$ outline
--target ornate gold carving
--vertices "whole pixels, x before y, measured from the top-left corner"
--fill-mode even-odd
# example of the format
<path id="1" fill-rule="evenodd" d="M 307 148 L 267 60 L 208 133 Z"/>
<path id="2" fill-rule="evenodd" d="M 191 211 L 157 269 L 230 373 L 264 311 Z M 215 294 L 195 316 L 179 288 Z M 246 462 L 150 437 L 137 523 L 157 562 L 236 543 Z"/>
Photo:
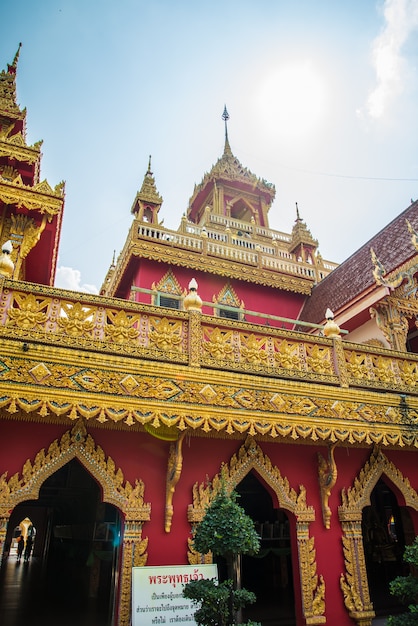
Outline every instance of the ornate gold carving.
<path id="1" fill-rule="evenodd" d="M 299 563 L 301 578 L 303 611 L 307 624 L 325 624 L 325 618 L 323 614 L 325 606 L 325 585 L 322 576 L 318 577 L 316 569 L 316 558 L 313 538 L 309 538 L 309 523 L 315 519 L 314 509 L 306 504 L 306 491 L 303 485 L 299 485 L 299 493 L 290 487 L 288 480 L 282 476 L 278 468 L 274 466 L 252 437 L 247 437 L 244 443 L 232 457 L 228 465 L 223 465 L 220 471 L 208 485 L 196 483 L 193 488 L 193 504 L 188 506 L 188 519 L 192 526 L 192 531 L 203 518 L 205 510 L 221 487 L 221 482 L 225 483 L 227 490 L 232 491 L 251 470 L 255 470 L 272 489 L 276 495 L 279 505 L 294 515 L 297 536 Z M 193 546 L 189 542 L 189 560 L 191 564 L 202 561 L 203 556 L 193 552 Z"/>
<path id="2" fill-rule="evenodd" d="M 328 460 L 324 459 L 324 457 L 318 452 L 318 476 L 320 488 L 322 510 L 323 520 L 325 528 L 330 529 L 330 522 L 332 513 L 328 504 L 332 489 L 335 486 L 338 474 L 334 456 L 335 444 L 328 446 Z"/>
<path id="3" fill-rule="evenodd" d="M 206 339 L 203 344 L 204 350 L 208 352 L 212 358 L 220 361 L 224 361 L 233 358 L 233 348 L 231 344 L 232 340 L 232 332 L 215 328 L 212 331 L 205 327 L 204 332 L 204 338 Z"/>
<path id="4" fill-rule="evenodd" d="M 46 298 L 39 301 L 36 298 L 33 294 L 20 294 L 15 292 L 14 303 L 19 306 L 13 308 L 9 308 L 8 311 L 9 322 L 10 326 L 16 326 L 21 329 L 26 330 L 39 328 L 47 322 L 47 315 L 45 312 L 51 302 L 51 298 Z"/>
<path id="5" fill-rule="evenodd" d="M 89 307 L 84 306 L 79 302 L 73 303 L 62 303 L 62 312 L 57 321 L 59 326 L 67 335 L 75 337 L 92 337 L 92 333 L 95 327 L 94 315 L 95 310 Z"/>
<path id="6" fill-rule="evenodd" d="M 285 369 L 296 370 L 302 370 L 302 363 L 298 343 L 289 342 L 287 339 L 280 340 L 275 338 L 273 342 L 275 350 L 274 355 L 275 361 L 278 366 Z"/>
<path id="7" fill-rule="evenodd" d="M 150 344 L 156 346 L 159 350 L 166 351 L 178 351 L 182 340 L 181 331 L 182 333 L 182 327 L 181 322 L 175 321 L 171 321 L 166 318 L 159 319 L 155 318 L 151 318 L 150 322 L 151 328 L 149 335 Z"/>
<path id="8" fill-rule="evenodd" d="M 182 452 L 182 445 L 186 432 L 186 431 L 180 434 L 176 442 L 171 444 L 168 462 L 166 484 L 166 497 L 165 520 L 165 532 L 169 533 L 171 529 L 171 525 L 174 511 L 173 502 L 173 498 L 176 486 L 180 478 L 181 474 L 183 461 Z"/>
<path id="9" fill-rule="evenodd" d="M 139 319 L 138 315 L 127 314 L 124 310 L 115 312 L 107 309 L 107 315 L 111 324 L 107 324 L 105 329 L 106 337 L 112 341 L 121 344 L 136 340 L 139 335 L 139 330 L 135 327 L 138 323 Z"/>

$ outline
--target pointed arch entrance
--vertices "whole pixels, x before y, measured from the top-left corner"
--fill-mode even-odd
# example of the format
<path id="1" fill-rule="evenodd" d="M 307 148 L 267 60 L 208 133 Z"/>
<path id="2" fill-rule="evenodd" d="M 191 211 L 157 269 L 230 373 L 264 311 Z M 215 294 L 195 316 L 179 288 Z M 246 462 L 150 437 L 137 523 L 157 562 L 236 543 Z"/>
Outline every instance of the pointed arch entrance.
<path id="1" fill-rule="evenodd" d="M 255 604 L 247 607 L 244 613 L 244 622 L 248 620 L 264 623 L 270 621 L 273 616 L 289 625 L 296 623 L 292 559 L 290 529 L 292 517 L 274 501 L 271 490 L 263 484 L 256 472 L 250 471 L 237 486 L 236 490 L 240 495 L 239 503 L 253 520 L 260 538 L 260 549 L 257 555 L 251 556 L 244 556 L 242 560 L 242 585 L 256 594 L 257 600 Z"/>
<path id="2" fill-rule="evenodd" d="M 314 509 L 306 504 L 306 492 L 304 486 L 300 484 L 299 493 L 291 488 L 287 479 L 281 476 L 279 469 L 273 465 L 253 438 L 249 436 L 236 454 L 232 456 L 228 465 L 223 465 L 219 472 L 212 480 L 211 485 L 201 484 L 195 484 L 193 491 L 193 504 L 189 505 L 188 517 L 193 529 L 203 518 L 206 508 L 220 488 L 223 479 L 229 491 L 233 491 L 250 472 L 254 472 L 272 492 L 279 507 L 285 511 L 293 527 L 297 548 L 297 559 L 293 558 L 293 565 L 298 568 L 300 587 L 297 591 L 300 595 L 301 611 L 305 624 L 326 624 L 324 615 L 325 605 L 325 584 L 322 577 L 317 574 L 314 538 L 309 536 L 309 525 L 315 518 Z M 189 564 L 208 562 L 208 555 L 202 555 L 194 551 L 192 540 L 189 540 Z"/>
<path id="3" fill-rule="evenodd" d="M 18 507 L 22 508 L 27 503 L 39 503 L 40 496 L 45 499 L 44 486 L 62 480 L 62 475 L 69 471 L 82 474 L 84 483 L 88 475 L 90 482 L 90 493 L 100 494 L 97 498 L 105 509 L 104 516 L 113 515 L 113 520 L 95 529 L 95 537 L 99 540 L 107 540 L 117 528 L 119 519 L 123 539 L 118 566 L 120 573 L 120 584 L 116 587 L 114 607 L 115 618 L 107 622 L 106 626 L 110 625 L 127 626 L 130 622 L 131 600 L 131 573 L 133 565 L 145 565 L 147 557 L 147 539 L 142 539 L 142 524 L 150 518 L 150 504 L 144 502 L 144 484 L 137 479 L 134 486 L 124 479 L 121 469 L 117 469 L 111 457 L 106 457 L 101 447 L 96 445 L 93 438 L 87 432 L 84 424 L 80 419 L 71 430 L 65 432 L 61 439 L 53 441 L 47 451 L 43 449 L 37 454 L 33 462 L 28 459 L 23 466 L 21 474 L 16 474 L 9 479 L 5 473 L 0 478 L 0 556 L 7 556 L 8 548 L 7 542 L 9 526 L 15 528 L 10 517 L 17 508 L 17 519 L 20 515 Z M 61 539 L 65 538 L 68 524 L 63 523 L 57 532 L 62 534 Z"/>
<path id="4" fill-rule="evenodd" d="M 389 584 L 395 577 L 409 573 L 409 568 L 403 563 L 403 557 L 405 546 L 411 544 L 414 538 L 413 525 L 408 509 L 400 504 L 393 488 L 383 474 L 378 480 L 370 495 L 370 505 L 363 508 L 362 521 L 363 543 L 365 554 L 366 568 L 371 599 L 376 615 L 388 615 L 405 609 L 394 596 L 389 593 Z"/>
<path id="5" fill-rule="evenodd" d="M 371 599 L 367 573 L 367 568 L 363 538 L 363 529 L 364 525 L 363 512 L 366 508 L 372 506 L 372 502 L 376 494 L 381 493 L 382 485 L 394 495 L 394 489 L 402 495 L 406 507 L 418 512 L 418 494 L 411 486 L 409 482 L 377 446 L 351 487 L 342 491 L 342 504 L 339 508 L 339 518 L 341 522 L 343 533 L 342 539 L 346 571 L 341 575 L 340 583 L 344 598 L 345 605 L 350 615 L 358 626 L 371 626 L 375 613 L 374 607 Z"/>

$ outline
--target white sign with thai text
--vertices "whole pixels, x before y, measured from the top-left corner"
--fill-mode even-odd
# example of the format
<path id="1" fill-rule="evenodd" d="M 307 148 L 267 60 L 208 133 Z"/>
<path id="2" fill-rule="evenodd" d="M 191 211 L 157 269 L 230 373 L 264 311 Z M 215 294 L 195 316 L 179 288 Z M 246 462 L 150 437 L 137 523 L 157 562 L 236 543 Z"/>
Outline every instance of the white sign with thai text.
<path id="1" fill-rule="evenodd" d="M 186 583 L 193 580 L 218 578 L 217 566 L 212 564 L 208 565 L 201 565 L 165 566 L 155 567 L 149 566 L 132 568 L 132 626 L 177 625 L 183 624 L 189 626 L 195 625 L 194 614 L 196 607 L 191 600 L 184 598 L 182 592 Z"/>

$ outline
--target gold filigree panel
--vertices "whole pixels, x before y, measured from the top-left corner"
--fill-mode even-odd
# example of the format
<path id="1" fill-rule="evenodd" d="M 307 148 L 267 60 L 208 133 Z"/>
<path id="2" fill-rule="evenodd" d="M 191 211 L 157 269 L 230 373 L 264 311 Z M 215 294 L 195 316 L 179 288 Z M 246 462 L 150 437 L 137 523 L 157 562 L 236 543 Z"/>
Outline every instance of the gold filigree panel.
<path id="1" fill-rule="evenodd" d="M 161 370 L 161 366 L 153 363 L 141 372 L 136 367 L 124 369 L 126 362 L 107 367 L 92 367 L 89 359 L 79 359 L 79 364 L 65 364 L 65 359 L 54 362 L 30 358 L 31 348 L 18 357 L 3 357 L 0 361 L 0 383 L 2 387 L 0 406 L 10 414 L 17 414 L 21 411 L 39 421 L 49 416 L 92 419 L 100 422 L 123 422 L 129 426 L 151 424 L 157 428 L 161 425 L 175 428 L 234 433 L 260 434 L 274 438 L 306 439 L 369 445 L 416 446 L 418 442 L 416 430 L 412 428 L 418 421 L 418 411 L 401 403 L 397 396 L 382 402 L 381 396 L 355 401 L 350 397 L 343 397 L 338 387 L 330 398 L 321 398 L 319 394 L 307 395 L 305 386 L 292 392 L 285 387 L 279 392 L 273 380 L 267 380 L 265 385 L 254 385 L 252 380 L 244 387 L 240 378 L 225 384 L 216 377 L 194 378 L 188 376 L 187 369 L 177 370 L 174 378 L 153 373 Z"/>
<path id="2" fill-rule="evenodd" d="M 349 384 L 370 387 L 375 387 L 391 389 L 401 389 L 404 391 L 414 391 L 418 385 L 418 359 L 413 355 L 408 355 L 408 359 L 402 357 L 397 354 L 388 354 L 388 350 L 380 349 L 379 353 L 369 349 L 344 349 Z"/>

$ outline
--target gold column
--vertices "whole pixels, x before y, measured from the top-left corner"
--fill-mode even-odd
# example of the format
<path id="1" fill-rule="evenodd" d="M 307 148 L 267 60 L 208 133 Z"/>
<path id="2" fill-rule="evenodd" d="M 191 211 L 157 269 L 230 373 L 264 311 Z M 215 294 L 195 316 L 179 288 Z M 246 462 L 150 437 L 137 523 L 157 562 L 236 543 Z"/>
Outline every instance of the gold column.
<path id="1" fill-rule="evenodd" d="M 350 616 L 358 626 L 371 626 L 375 613 L 370 599 L 364 553 L 362 531 L 361 517 L 352 518 L 348 513 L 346 520 L 344 514 L 340 509 L 340 519 L 342 523 L 343 535 L 342 539 L 343 543 L 344 556 L 346 567 L 346 572 L 340 575 L 340 584 L 344 597 L 344 602 Z"/>

